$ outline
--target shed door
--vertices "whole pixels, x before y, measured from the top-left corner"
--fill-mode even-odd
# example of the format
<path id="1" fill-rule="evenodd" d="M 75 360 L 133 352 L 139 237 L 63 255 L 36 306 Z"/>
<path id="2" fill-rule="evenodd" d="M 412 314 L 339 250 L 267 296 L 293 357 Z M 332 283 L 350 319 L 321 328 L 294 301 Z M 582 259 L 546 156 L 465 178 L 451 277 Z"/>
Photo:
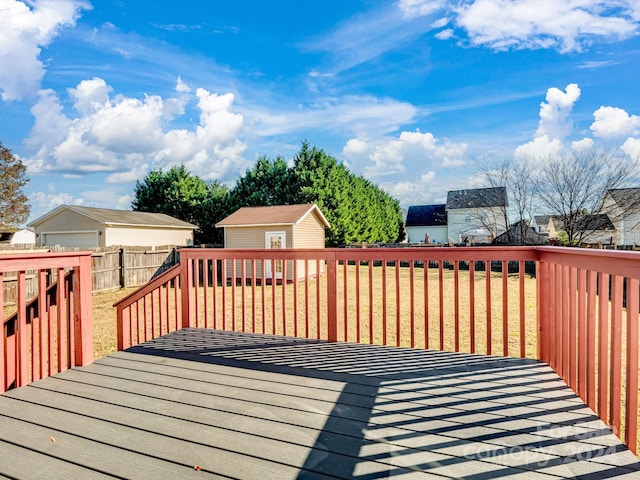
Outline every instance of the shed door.
<path id="1" fill-rule="evenodd" d="M 266 232 L 266 249 L 279 249 L 286 248 L 286 232 Z M 283 260 L 266 261 L 266 274 L 267 278 L 283 279 Z"/>
<path id="2" fill-rule="evenodd" d="M 58 245 L 68 247 L 91 248 L 98 247 L 98 231 L 77 231 L 79 232 L 57 233 L 42 233 L 43 238 L 41 244 L 43 246 L 53 246 Z"/>

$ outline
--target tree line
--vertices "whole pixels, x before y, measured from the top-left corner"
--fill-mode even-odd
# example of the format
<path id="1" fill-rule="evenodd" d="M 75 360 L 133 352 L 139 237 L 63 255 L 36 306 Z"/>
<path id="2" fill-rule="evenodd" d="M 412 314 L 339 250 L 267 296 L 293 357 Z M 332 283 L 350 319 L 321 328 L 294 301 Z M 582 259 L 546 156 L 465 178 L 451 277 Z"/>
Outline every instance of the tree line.
<path id="1" fill-rule="evenodd" d="M 175 166 L 166 171 L 159 169 L 153 170 L 141 181 L 136 181 L 132 210 L 163 213 L 197 225 L 193 240 L 197 243 L 223 243 L 223 232 L 214 225 L 241 207 L 315 203 L 323 213 L 331 226 L 326 235 L 326 243 L 330 246 L 364 242 L 394 242 L 402 240 L 404 236 L 403 217 L 399 202 L 370 181 L 354 174 L 345 166 L 323 151 L 304 142 L 300 150 L 295 156 L 290 167 L 281 155 L 274 158 L 262 157 L 238 179 L 234 187 L 230 189 L 218 181 L 205 181 L 187 171 L 184 166 Z"/>

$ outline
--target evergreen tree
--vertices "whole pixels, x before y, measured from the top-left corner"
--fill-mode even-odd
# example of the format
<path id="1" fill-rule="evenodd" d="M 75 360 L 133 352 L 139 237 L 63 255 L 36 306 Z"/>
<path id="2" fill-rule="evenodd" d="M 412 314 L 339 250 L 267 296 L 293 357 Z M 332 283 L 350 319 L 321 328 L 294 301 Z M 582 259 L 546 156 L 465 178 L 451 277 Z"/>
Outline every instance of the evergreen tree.
<path id="1" fill-rule="evenodd" d="M 5 148 L 0 142 L 0 228 L 4 230 L 10 229 L 13 230 L 26 221 L 30 213 L 30 209 L 27 198 L 22 189 L 29 181 L 26 175 L 26 168 L 20 159 L 14 156 L 9 149 Z"/>

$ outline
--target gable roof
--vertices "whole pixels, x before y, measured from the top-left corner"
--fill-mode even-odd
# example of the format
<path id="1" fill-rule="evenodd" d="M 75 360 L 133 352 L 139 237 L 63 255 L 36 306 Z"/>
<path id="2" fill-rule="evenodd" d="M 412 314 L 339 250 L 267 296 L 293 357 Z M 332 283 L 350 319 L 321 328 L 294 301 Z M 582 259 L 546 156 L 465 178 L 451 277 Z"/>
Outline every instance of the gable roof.
<path id="1" fill-rule="evenodd" d="M 435 204 L 433 205 L 410 206 L 408 210 L 406 222 L 406 227 L 423 226 L 445 226 L 448 224 L 447 219 L 446 204 Z"/>
<path id="2" fill-rule="evenodd" d="M 258 207 L 242 207 L 216 224 L 215 227 L 236 227 L 278 225 L 293 225 L 297 224 L 305 218 L 309 214 L 313 213 L 326 228 L 330 226 L 328 222 L 316 204 L 298 204 L 296 205 L 262 206 Z"/>
<path id="3" fill-rule="evenodd" d="M 621 207 L 631 208 L 640 205 L 640 188 L 622 188 L 620 189 L 610 189 L 607 193 L 611 195 L 616 204 Z"/>
<path id="4" fill-rule="evenodd" d="M 490 188 L 469 189 L 448 191 L 446 207 L 447 210 L 456 209 L 481 208 L 502 207 L 507 205 L 507 195 L 505 187 L 488 187 Z"/>
<path id="5" fill-rule="evenodd" d="M 158 213 L 131 211 L 66 205 L 65 205 L 61 205 L 50 212 L 29 223 L 28 226 L 34 227 L 44 222 L 64 210 L 68 210 L 89 218 L 102 224 L 108 226 L 130 226 L 193 229 L 199 228 L 197 226 L 162 213 Z"/>

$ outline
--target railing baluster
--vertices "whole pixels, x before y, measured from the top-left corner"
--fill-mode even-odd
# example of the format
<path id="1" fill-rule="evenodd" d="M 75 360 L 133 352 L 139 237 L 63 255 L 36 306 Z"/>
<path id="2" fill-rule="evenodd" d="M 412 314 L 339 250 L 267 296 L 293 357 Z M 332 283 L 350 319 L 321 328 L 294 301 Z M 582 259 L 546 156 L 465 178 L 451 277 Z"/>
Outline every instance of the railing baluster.
<path id="1" fill-rule="evenodd" d="M 634 454 L 637 454 L 638 430 L 638 382 L 639 368 L 638 363 L 639 341 L 639 281 L 635 278 L 628 279 L 626 292 L 627 336 L 626 361 L 627 365 L 626 372 L 626 390 L 625 421 L 625 443 Z"/>
<path id="2" fill-rule="evenodd" d="M 525 262 L 521 259 L 519 262 L 519 329 L 520 351 L 520 358 L 526 358 L 526 345 L 525 341 L 526 337 L 525 314 Z"/>
<path id="3" fill-rule="evenodd" d="M 604 273 L 599 273 L 599 313 L 598 338 L 598 414 L 601 419 L 607 419 L 608 379 L 608 350 L 609 346 L 608 339 L 608 316 L 609 290 L 609 275 Z"/>
<path id="4" fill-rule="evenodd" d="M 410 345 L 412 349 L 416 346 L 415 337 L 415 287 L 414 276 L 415 262 L 413 259 L 410 261 L 409 280 L 410 304 L 410 334 L 411 332 Z M 358 280 L 357 282 L 358 286 L 359 284 Z M 358 340 L 359 343 L 359 337 Z"/>
<path id="5" fill-rule="evenodd" d="M 469 296 L 470 308 L 469 316 L 470 334 L 470 353 L 475 353 L 475 345 L 476 341 L 475 328 L 475 260 L 469 260 L 469 292 L 470 292 Z"/>
<path id="6" fill-rule="evenodd" d="M 460 350 L 460 314 L 459 310 L 460 306 L 459 293 L 459 263 L 457 259 L 454 262 L 454 351 L 459 352 Z"/>
<path id="7" fill-rule="evenodd" d="M 503 347 L 502 345 L 503 356 L 509 356 L 509 333 L 508 310 L 508 264 L 506 260 L 503 260 L 501 265 L 502 273 L 502 327 Z"/>
<path id="8" fill-rule="evenodd" d="M 613 431 L 616 435 L 620 436 L 621 415 L 621 393 L 622 371 L 622 290 L 623 286 L 622 278 L 616 274 L 611 277 L 612 282 L 611 293 L 611 329 L 610 362 L 611 367 L 610 384 L 609 423 L 612 427 Z"/>
<path id="9" fill-rule="evenodd" d="M 485 278 L 486 286 L 485 290 L 486 312 L 486 351 L 487 355 L 492 355 L 492 311 L 491 304 L 492 300 L 491 295 L 491 260 L 485 260 Z"/>
<path id="10" fill-rule="evenodd" d="M 587 286 L 587 277 L 585 269 L 578 269 L 578 304 L 577 313 L 578 345 L 577 349 L 578 359 L 577 372 L 578 394 L 586 403 L 587 395 L 587 365 L 588 361 L 587 354 L 587 325 L 586 308 Z"/>
<path id="11" fill-rule="evenodd" d="M 400 261 L 396 259 L 395 266 L 395 292 L 396 314 L 396 331 L 395 335 L 396 339 L 396 346 L 400 347 L 401 343 L 401 303 L 400 280 Z"/>
<path id="12" fill-rule="evenodd" d="M 441 259 L 438 263 L 439 292 L 439 335 L 440 341 L 439 346 L 440 350 L 444 350 L 445 341 L 444 340 L 445 337 L 444 332 L 444 289 L 443 266 L 443 262 Z"/>

